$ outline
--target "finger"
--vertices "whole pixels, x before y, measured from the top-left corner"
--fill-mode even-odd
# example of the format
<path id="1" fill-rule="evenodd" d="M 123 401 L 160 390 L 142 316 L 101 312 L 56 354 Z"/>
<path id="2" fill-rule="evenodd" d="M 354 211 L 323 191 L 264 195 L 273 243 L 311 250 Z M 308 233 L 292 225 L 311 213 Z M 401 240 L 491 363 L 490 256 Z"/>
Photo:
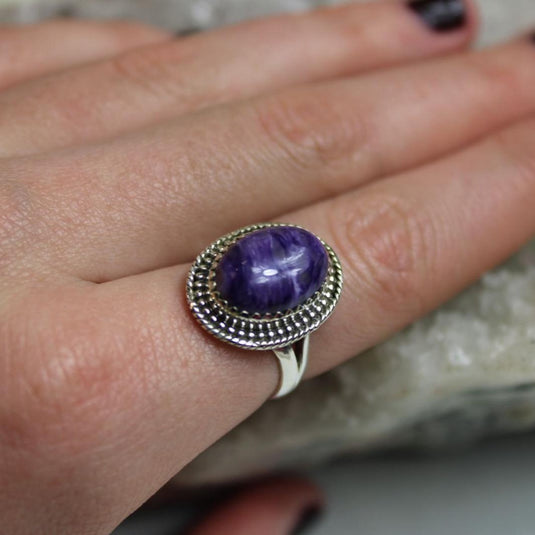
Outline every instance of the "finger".
<path id="1" fill-rule="evenodd" d="M 332 342 L 336 340 L 335 358 L 321 362 L 319 358 L 312 373 L 318 373 L 370 347 L 449 299 L 489 270 L 505 260 L 535 235 L 535 212 L 532 207 L 535 196 L 535 119 L 531 119 L 495 135 L 481 143 L 445 160 L 385 181 L 376 183 L 359 192 L 353 192 L 289 216 L 292 221 L 316 230 L 342 255 L 346 284 L 345 295 L 337 312 L 336 320 L 318 341 L 316 356 L 333 352 Z M 358 329 L 354 328 L 357 317 Z"/>
<path id="2" fill-rule="evenodd" d="M 503 261 L 535 234 L 535 212 L 532 207 L 535 196 L 535 123 L 535 118 L 514 126 L 446 159 L 288 215 L 281 220 L 305 226 L 329 242 L 340 256 L 345 276 L 345 285 L 341 301 L 332 317 L 313 337 L 311 348 L 310 376 L 320 373 L 372 346 L 453 296 L 488 270 Z M 232 350 L 202 332 L 194 322 L 181 295 L 189 267 L 185 265 L 133 276 L 97 286 L 107 297 L 101 313 L 117 314 L 135 345 L 136 333 L 142 330 L 145 348 L 152 329 L 158 343 L 154 360 L 159 365 L 179 368 L 164 381 L 175 390 L 177 407 L 183 406 L 182 399 L 194 399 L 213 411 L 213 399 L 201 400 L 204 391 L 214 393 L 219 408 L 217 419 L 223 418 L 222 412 L 243 410 L 246 404 L 274 391 L 278 374 L 272 356 Z M 197 405 L 190 408 L 199 421 L 209 414 Z M 133 346 L 127 355 L 137 353 Z M 191 439 L 195 432 L 188 427 Z"/>
<path id="3" fill-rule="evenodd" d="M 465 16 L 456 17 L 457 24 L 448 32 L 435 32 L 423 23 L 417 15 L 402 2 L 345 5 L 298 16 L 288 15 L 241 25 L 137 50 L 101 63 L 78 69 L 7 93 L 0 97 L 0 155 L 12 155 L 47 150 L 55 147 L 108 137 L 186 112 L 225 101 L 243 98 L 285 86 L 318 80 L 385 66 L 459 49 L 468 43 L 475 27 L 472 7 Z M 460 7 L 462 0 L 453 0 Z"/>
<path id="4" fill-rule="evenodd" d="M 122 53 L 131 49 L 169 39 L 169 34 L 162 30 L 136 23 L 116 22 L 109 23 L 82 21 L 53 20 L 34 25 L 6 27 L 0 28 L 0 89 L 23 81 L 87 62 L 99 60 Z"/>
<path id="5" fill-rule="evenodd" d="M 354 188 L 367 182 L 424 163 L 535 110 L 535 47 L 524 40 L 498 49 L 354 80 L 340 81 L 288 93 L 222 109 L 99 146 L 29 161 L 28 168 L 21 167 L 22 161 L 5 162 L 3 176 L 20 176 L 33 197 L 42 201 L 34 205 L 40 219 L 47 222 L 46 234 L 58 247 L 38 250 L 40 242 L 30 236 L 24 254 L 31 255 L 32 262 L 70 271 L 85 279 L 101 281 L 190 260 L 201 248 L 219 234 L 251 222 L 260 221 Z M 27 181 L 36 166 L 40 171 L 33 184 Z"/>
<path id="6" fill-rule="evenodd" d="M 32 284 L 31 290 L 10 303 L 9 316 L 1 325 L 7 334 L 5 352 L 10 358 L 10 376 L 19 378 L 1 391 L 5 430 L 11 430 L 10 444 L 24 444 L 5 453 L 19 458 L 17 463 L 8 458 L 8 466 L 24 466 L 34 477 L 36 488 L 54 487 L 54 503 L 68 503 L 71 496 L 89 495 L 91 499 L 77 501 L 70 512 L 80 523 L 105 509 L 111 522 L 127 514 L 192 458 L 250 414 L 275 391 L 279 375 L 273 355 L 235 350 L 206 335 L 195 323 L 184 300 L 188 264 L 125 278 L 104 284 L 75 284 L 62 288 Z M 513 127 L 447 159 L 286 216 L 284 220 L 305 225 L 331 243 L 341 257 L 346 279 L 342 300 L 331 318 L 312 338 L 309 375 L 320 373 L 374 344 L 447 299 L 516 250 L 535 233 L 535 151 L 535 119 Z M 49 504 L 35 499 L 35 510 L 48 512 Z M 31 490 L 21 477 L 19 493 L 27 497 Z M 39 365 L 21 357 L 26 354 L 40 355 Z M 63 484 L 57 480 L 57 473 L 69 473 Z M 17 504 L 17 493 L 13 490 L 12 503 Z"/>
<path id="7" fill-rule="evenodd" d="M 248 488 L 217 508 L 210 516 L 192 531 L 190 535 L 259 535 L 295 535 L 306 525 L 310 526 L 312 521 L 316 519 L 322 506 L 323 499 L 319 491 L 314 485 L 307 481 L 295 478 L 279 478 L 261 483 Z"/>

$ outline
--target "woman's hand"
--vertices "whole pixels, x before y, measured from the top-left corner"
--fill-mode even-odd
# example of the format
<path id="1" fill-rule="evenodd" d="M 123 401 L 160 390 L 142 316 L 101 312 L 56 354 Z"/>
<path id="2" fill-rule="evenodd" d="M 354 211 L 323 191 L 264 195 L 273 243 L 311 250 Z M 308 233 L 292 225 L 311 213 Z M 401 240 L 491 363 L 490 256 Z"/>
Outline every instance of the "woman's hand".
<path id="1" fill-rule="evenodd" d="M 464 52 L 475 26 L 471 7 L 463 14 L 461 0 L 420 0 L 410 8 L 402 2 L 354 5 L 249 23 L 177 40 L 160 31 L 135 25 L 62 22 L 0 30 L 0 374 L 0 514 L 4 534 L 106 534 L 188 462 L 265 402 L 277 385 L 278 371 L 273 356 L 240 352 L 211 339 L 195 324 L 185 304 L 184 285 L 189 265 L 198 252 L 214 238 L 249 223 L 273 219 L 303 225 L 330 242 L 341 257 L 346 276 L 345 292 L 334 316 L 313 338 L 309 376 L 317 375 L 368 348 L 446 300 L 515 251 L 535 233 L 535 45 L 528 37 L 482 52 Z M 432 61 L 420 60 L 449 53 L 453 55 Z M 319 500 L 309 488 L 309 501 Z"/>

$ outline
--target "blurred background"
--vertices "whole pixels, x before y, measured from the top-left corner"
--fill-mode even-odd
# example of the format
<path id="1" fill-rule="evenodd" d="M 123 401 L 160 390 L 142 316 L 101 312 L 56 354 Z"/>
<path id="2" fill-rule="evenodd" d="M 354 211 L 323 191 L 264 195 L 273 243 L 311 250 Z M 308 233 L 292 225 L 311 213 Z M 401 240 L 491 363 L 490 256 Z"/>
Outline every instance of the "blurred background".
<path id="1" fill-rule="evenodd" d="M 494 440 L 470 450 L 444 452 L 440 455 L 429 456 L 415 455 L 395 455 L 357 460 L 340 460 L 308 473 L 319 484 L 327 495 L 327 508 L 323 517 L 305 535 L 534 535 L 535 528 L 535 435 L 519 437 Z M 203 510 L 199 505 L 185 504 L 139 512 L 117 529 L 114 535 L 179 535 L 181 526 L 187 525 L 193 517 L 201 515 Z"/>

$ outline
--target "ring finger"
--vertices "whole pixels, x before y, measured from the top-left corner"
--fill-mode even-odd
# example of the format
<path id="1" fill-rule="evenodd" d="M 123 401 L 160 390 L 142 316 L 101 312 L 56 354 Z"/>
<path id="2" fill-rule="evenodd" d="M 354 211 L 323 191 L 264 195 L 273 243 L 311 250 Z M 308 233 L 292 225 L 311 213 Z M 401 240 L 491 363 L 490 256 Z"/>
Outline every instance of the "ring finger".
<path id="1" fill-rule="evenodd" d="M 278 95 L 218 109 L 102 145 L 24 160 L 5 161 L 2 172 L 5 177 L 20 176 L 17 187 L 26 191 L 18 194 L 19 213 L 32 205 L 26 227 L 36 234 L 28 234 L 25 248 L 20 239 L 13 254 L 27 254 L 34 266 L 41 262 L 43 269 L 64 270 L 91 281 L 101 281 L 187 261 L 217 233 L 280 214 L 436 158 L 535 110 L 535 95 L 531 89 L 535 81 L 535 50 L 531 42 L 524 40 L 496 49 L 357 78 L 290 90 Z M 36 239 L 36 235 L 45 236 L 57 246 L 49 248 L 49 241 Z"/>

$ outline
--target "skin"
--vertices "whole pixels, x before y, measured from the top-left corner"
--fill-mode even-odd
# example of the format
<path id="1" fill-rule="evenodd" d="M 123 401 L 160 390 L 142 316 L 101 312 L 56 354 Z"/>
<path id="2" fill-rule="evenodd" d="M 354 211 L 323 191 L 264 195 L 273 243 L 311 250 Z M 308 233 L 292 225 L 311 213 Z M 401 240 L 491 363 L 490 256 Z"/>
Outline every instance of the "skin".
<path id="1" fill-rule="evenodd" d="M 177 40 L 156 29 L 121 23 L 50 22 L 32 27 L 0 29 L 0 47 L 9 54 L 0 59 L 0 447 L 0 518 L 8 534 L 107 534 L 192 459 L 267 401 L 278 383 L 278 370 L 273 356 L 236 350 L 211 339 L 195 323 L 185 305 L 184 286 L 189 265 L 202 248 L 223 233 L 256 221 L 271 220 L 301 224 L 324 238 L 339 254 L 347 277 L 343 297 L 332 318 L 314 335 L 308 377 L 322 373 L 389 336 L 448 299 L 508 256 L 535 234 L 535 119 L 535 46 L 527 37 L 483 52 L 466 51 L 477 25 L 472 6 L 466 27 L 449 33 L 433 33 L 401 2 L 351 5 L 255 22 Z M 297 478 L 262 483 L 237 496 L 196 529 L 196 535 L 256 533 L 289 534 L 305 508 L 323 503 L 318 490 Z"/>

